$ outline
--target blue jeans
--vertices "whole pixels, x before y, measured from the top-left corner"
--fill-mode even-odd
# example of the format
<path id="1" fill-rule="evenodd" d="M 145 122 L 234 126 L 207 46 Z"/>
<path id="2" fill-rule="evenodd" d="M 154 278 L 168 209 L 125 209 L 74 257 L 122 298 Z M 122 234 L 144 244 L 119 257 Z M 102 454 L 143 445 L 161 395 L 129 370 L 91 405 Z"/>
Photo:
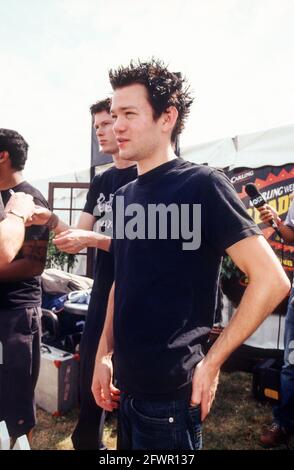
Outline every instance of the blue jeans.
<path id="1" fill-rule="evenodd" d="M 201 414 L 199 406 L 193 407 L 189 406 L 186 400 L 167 401 L 153 402 L 135 398 L 122 392 L 118 418 L 118 450 L 200 450 L 202 446 L 202 437 Z"/>
<path id="2" fill-rule="evenodd" d="M 284 363 L 281 374 L 281 386 L 280 393 L 281 397 L 279 405 L 273 408 L 274 420 L 277 423 L 290 433 L 294 433 L 294 287 L 293 287 L 290 295 L 287 312 L 285 326 L 284 347 L 285 345 L 284 359 Z"/>

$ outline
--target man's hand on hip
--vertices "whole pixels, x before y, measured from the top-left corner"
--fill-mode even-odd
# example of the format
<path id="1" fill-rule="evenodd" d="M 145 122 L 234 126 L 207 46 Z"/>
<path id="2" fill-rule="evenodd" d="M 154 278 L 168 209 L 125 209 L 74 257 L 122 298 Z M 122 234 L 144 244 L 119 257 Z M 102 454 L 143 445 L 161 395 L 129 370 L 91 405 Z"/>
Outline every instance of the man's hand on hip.
<path id="1" fill-rule="evenodd" d="M 191 406 L 201 405 L 201 421 L 203 422 L 209 412 L 213 402 L 217 388 L 219 377 L 219 369 L 211 367 L 210 365 L 206 363 L 205 358 L 198 363 L 196 367 L 193 376 L 192 383 L 192 387 Z"/>

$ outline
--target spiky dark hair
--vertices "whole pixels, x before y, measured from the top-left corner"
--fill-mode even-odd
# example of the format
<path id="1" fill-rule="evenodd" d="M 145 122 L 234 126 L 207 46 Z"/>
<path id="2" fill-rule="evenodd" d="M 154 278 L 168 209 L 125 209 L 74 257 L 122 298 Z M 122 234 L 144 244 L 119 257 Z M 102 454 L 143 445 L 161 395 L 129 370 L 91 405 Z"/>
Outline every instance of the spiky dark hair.
<path id="1" fill-rule="evenodd" d="M 10 159 L 12 168 L 13 168 L 19 171 L 23 170 L 25 163 L 27 159 L 28 145 L 24 138 L 17 132 L 13 130 L 2 128 L 0 128 L 0 151 L 8 151 Z"/>
<path id="2" fill-rule="evenodd" d="M 111 103 L 111 98 L 106 98 L 106 99 L 98 101 L 92 105 L 90 107 L 90 111 L 92 116 L 93 116 L 98 113 L 105 111 L 109 113 L 110 113 Z"/>
<path id="3" fill-rule="evenodd" d="M 115 70 L 111 69 L 109 72 L 109 78 L 113 90 L 138 83 L 144 85 L 147 91 L 149 103 L 152 106 L 154 119 L 158 119 L 170 106 L 175 106 L 178 112 L 178 118 L 172 133 L 171 139 L 173 143 L 184 128 L 185 122 L 189 114 L 193 99 L 191 95 L 190 88 L 185 79 L 178 73 L 173 73 L 168 70 L 166 65 L 159 59 L 152 58 L 147 62 L 135 61 L 131 61 L 127 67 L 121 66 Z"/>

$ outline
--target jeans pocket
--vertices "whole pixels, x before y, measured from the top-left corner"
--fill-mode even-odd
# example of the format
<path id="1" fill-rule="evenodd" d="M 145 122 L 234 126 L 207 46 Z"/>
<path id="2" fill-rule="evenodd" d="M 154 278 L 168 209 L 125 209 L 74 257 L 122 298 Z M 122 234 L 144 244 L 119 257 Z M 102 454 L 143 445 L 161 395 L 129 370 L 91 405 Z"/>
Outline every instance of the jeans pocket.
<path id="1" fill-rule="evenodd" d="M 168 409 L 164 409 L 163 407 L 158 407 L 154 404 L 140 400 L 137 400 L 131 397 L 130 404 L 131 408 L 134 413 L 140 418 L 145 421 L 155 424 L 161 425 L 170 425 L 174 420 L 173 416 L 168 416 Z"/>
<path id="2" fill-rule="evenodd" d="M 132 423 L 132 433 L 133 449 L 144 450 L 175 450 L 177 447 L 175 415 L 170 415 L 170 406 L 162 404 L 146 402 L 142 400 L 131 398 L 130 403 L 130 419 Z"/>

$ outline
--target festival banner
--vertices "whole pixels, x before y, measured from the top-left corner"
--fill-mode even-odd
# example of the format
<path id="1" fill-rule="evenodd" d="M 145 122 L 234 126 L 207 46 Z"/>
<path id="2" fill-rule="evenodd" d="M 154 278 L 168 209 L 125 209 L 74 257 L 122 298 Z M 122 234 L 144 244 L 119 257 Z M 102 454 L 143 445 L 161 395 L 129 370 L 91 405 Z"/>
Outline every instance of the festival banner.
<path id="1" fill-rule="evenodd" d="M 230 179 L 252 218 L 262 230 L 265 237 L 275 252 L 290 280 L 292 281 L 294 270 L 294 246 L 283 242 L 273 228 L 261 222 L 258 210 L 254 207 L 245 191 L 245 187 L 247 183 L 254 183 L 266 202 L 276 210 L 283 221 L 285 219 L 291 203 L 290 195 L 294 192 L 294 164 L 288 164 L 281 166 L 267 166 L 253 169 L 241 168 L 226 171 L 227 175 Z M 226 279 L 226 286 L 229 290 L 236 289 L 240 292 L 232 292 L 239 301 L 246 287 L 247 281 L 246 276 L 233 271 L 230 279 Z M 286 303 L 284 301 L 280 309 L 285 313 Z"/>

